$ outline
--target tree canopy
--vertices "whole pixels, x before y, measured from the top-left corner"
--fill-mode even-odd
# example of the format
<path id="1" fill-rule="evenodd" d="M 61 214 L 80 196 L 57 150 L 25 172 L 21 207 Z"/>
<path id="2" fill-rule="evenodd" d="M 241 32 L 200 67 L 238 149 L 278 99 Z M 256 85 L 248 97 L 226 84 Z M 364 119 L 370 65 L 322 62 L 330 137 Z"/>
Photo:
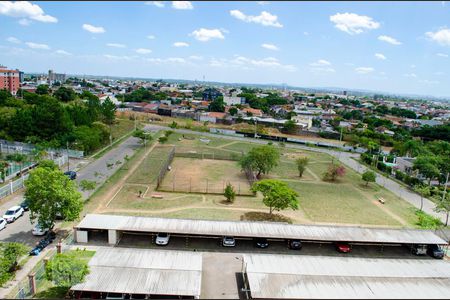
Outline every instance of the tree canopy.
<path id="1" fill-rule="evenodd" d="M 368 186 L 369 182 L 375 182 L 376 180 L 376 176 L 375 172 L 374 172 L 370 170 L 366 170 L 362 175 L 362 180 L 366 182 L 366 186 Z"/>
<path id="2" fill-rule="evenodd" d="M 262 146 L 254 147 L 245 155 L 240 159 L 239 164 L 243 170 L 250 169 L 257 172 L 256 177 L 260 178 L 261 174 L 268 174 L 272 169 L 278 165 L 280 158 L 280 154 L 278 149 L 271 145 L 264 145 Z"/>
<path id="3" fill-rule="evenodd" d="M 252 191 L 256 192 L 258 191 L 263 194 L 263 203 L 269 207 L 269 212 L 271 215 L 274 210 L 278 211 L 290 208 L 294 210 L 298 209 L 298 194 L 293 190 L 287 186 L 287 184 L 281 181 L 272 179 L 266 179 L 254 183 L 252 186 Z"/>
<path id="4" fill-rule="evenodd" d="M 76 284 L 83 282 L 85 278 L 89 273 L 89 267 L 87 262 L 76 255 L 77 251 L 74 252 L 64 253 L 55 254 L 57 255 L 47 263 L 45 271 L 47 279 L 51 281 L 56 285 L 62 287 L 70 287 Z"/>

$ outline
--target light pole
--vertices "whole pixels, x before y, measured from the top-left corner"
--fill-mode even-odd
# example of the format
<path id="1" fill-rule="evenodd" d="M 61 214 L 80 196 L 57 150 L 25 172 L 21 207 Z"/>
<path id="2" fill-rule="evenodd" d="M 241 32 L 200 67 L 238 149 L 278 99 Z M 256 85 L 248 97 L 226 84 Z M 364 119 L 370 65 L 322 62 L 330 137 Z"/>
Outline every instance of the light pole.
<path id="1" fill-rule="evenodd" d="M 67 171 L 70 171 L 69 155 L 69 141 L 67 141 L 66 144 L 67 160 Z"/>

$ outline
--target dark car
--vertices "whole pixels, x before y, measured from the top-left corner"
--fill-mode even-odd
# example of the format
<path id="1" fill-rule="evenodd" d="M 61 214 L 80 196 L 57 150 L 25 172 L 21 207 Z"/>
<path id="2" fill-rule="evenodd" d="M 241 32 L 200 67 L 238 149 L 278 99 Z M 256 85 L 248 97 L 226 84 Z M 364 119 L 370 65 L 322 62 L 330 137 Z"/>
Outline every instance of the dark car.
<path id="1" fill-rule="evenodd" d="M 434 258 L 441 259 L 443 259 L 445 255 L 444 251 L 443 250 L 440 246 L 436 244 L 431 244 L 433 245 L 429 245 L 427 251 L 428 255 L 429 255 Z"/>
<path id="2" fill-rule="evenodd" d="M 337 251 L 341 253 L 347 253 L 351 252 L 351 247 L 348 243 L 344 242 L 337 242 L 335 243 L 336 249 Z"/>
<path id="3" fill-rule="evenodd" d="M 269 245 L 268 241 L 266 240 L 268 239 L 262 238 L 256 238 L 255 240 L 254 238 L 254 243 L 256 247 L 261 248 L 267 248 Z"/>
<path id="4" fill-rule="evenodd" d="M 67 176 L 68 176 L 70 180 L 75 180 L 77 176 L 77 173 L 74 171 L 67 171 L 63 174 Z"/>
<path id="5" fill-rule="evenodd" d="M 33 248 L 29 253 L 30 256 L 35 256 L 39 255 L 43 248 L 39 246 L 37 246 Z"/>
<path id="6" fill-rule="evenodd" d="M 24 211 L 28 211 L 29 209 L 29 201 L 27 199 L 23 199 L 25 200 L 19 205 L 22 207 Z"/>
<path id="7" fill-rule="evenodd" d="M 302 244 L 300 240 L 291 240 L 289 243 L 289 248 L 293 250 L 301 250 L 302 248 Z"/>

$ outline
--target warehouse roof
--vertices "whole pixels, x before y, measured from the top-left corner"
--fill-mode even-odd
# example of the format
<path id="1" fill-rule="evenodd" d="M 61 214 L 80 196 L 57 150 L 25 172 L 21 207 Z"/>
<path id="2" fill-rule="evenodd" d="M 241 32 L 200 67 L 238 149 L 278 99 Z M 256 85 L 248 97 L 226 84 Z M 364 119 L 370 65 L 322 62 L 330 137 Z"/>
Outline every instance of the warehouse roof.
<path id="1" fill-rule="evenodd" d="M 357 298 L 421 298 L 425 299 L 438 298 L 447 298 L 450 293 L 450 262 L 427 259 L 377 259 L 346 257 L 309 256 L 245 254 L 244 259 L 249 286 L 253 298 Z"/>
<path id="2" fill-rule="evenodd" d="M 200 295 L 202 264 L 202 254 L 180 251 L 166 251 L 142 249 L 102 248 L 96 252 L 96 253 L 89 263 L 90 272 L 83 283 L 77 284 L 71 288 L 75 291 L 106 292 L 115 293 L 165 295 L 196 296 Z"/>
<path id="3" fill-rule="evenodd" d="M 75 227 L 79 229 L 112 229 L 126 231 L 149 232 L 165 232 L 177 234 L 225 236 L 246 237 L 259 237 L 283 239 L 298 239 L 310 241 L 340 241 L 374 243 L 382 243 L 431 244 L 446 244 L 446 242 L 429 230 L 372 228 L 349 226 L 300 225 L 293 225 L 284 223 L 229 221 L 216 221 L 158 218 L 93 214 L 89 214 Z"/>

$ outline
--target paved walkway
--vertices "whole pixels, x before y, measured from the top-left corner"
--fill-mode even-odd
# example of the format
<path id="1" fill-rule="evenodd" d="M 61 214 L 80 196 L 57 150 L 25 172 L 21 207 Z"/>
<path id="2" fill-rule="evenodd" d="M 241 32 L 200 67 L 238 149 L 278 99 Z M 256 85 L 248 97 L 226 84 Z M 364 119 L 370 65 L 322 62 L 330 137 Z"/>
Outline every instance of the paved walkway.
<path id="1" fill-rule="evenodd" d="M 368 168 L 354 160 L 359 158 L 359 154 L 337 151 L 323 148 L 309 147 L 299 144 L 285 143 L 287 148 L 299 149 L 324 153 L 330 154 L 349 167 L 360 174 L 364 173 Z M 420 208 L 421 201 L 420 196 L 410 191 L 405 187 L 390 179 L 377 173 L 376 174 L 376 181 L 377 183 L 417 208 Z M 200 132 L 184 129 L 170 129 L 177 132 L 187 134 L 192 134 L 216 138 L 220 138 L 232 140 L 238 140 L 246 142 L 250 142 L 260 144 L 267 144 L 268 140 L 262 140 L 250 138 L 230 136 L 205 132 Z M 435 205 L 431 200 L 424 198 L 423 201 L 423 211 L 438 218 L 445 223 L 446 217 L 444 213 L 438 213 L 434 211 Z M 156 125 L 149 125 L 149 128 L 164 130 L 168 130 L 167 127 Z"/>

